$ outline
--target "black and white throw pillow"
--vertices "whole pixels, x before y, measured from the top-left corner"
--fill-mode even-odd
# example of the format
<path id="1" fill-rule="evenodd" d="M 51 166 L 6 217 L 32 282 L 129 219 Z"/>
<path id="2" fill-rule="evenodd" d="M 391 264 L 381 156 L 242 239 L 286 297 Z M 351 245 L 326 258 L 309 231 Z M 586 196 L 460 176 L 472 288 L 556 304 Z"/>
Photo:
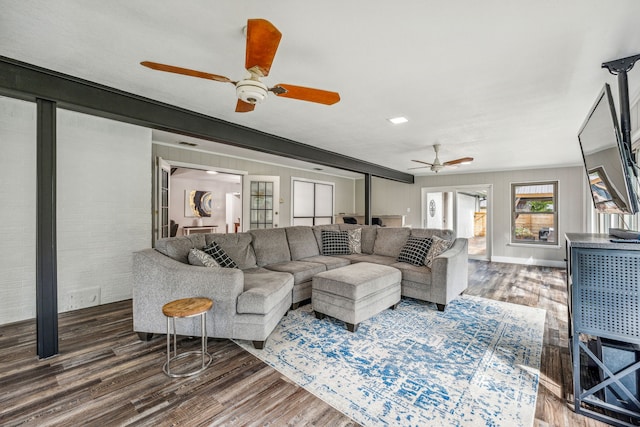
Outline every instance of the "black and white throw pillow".
<path id="1" fill-rule="evenodd" d="M 397 261 L 411 264 L 417 266 L 421 266 L 425 265 L 425 260 L 431 246 L 432 239 L 429 237 L 423 238 L 413 237 L 409 237 L 407 241 L 401 250 L 399 255 Z"/>
<path id="2" fill-rule="evenodd" d="M 346 255 L 350 253 L 349 246 L 349 233 L 346 231 L 341 231 L 321 230 L 322 250 L 322 255 Z"/>
<path id="3" fill-rule="evenodd" d="M 233 261 L 221 247 L 214 241 L 204 248 L 203 251 L 211 256 L 217 262 L 220 267 L 229 268 L 238 268 L 237 264 Z"/>

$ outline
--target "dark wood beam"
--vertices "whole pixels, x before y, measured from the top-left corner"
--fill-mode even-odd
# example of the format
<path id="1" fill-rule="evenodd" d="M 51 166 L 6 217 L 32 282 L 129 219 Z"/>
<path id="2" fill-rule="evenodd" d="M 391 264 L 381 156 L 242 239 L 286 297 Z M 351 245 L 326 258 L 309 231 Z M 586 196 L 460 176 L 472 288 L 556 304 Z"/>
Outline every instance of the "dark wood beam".
<path id="1" fill-rule="evenodd" d="M 39 358 L 46 358 L 58 354 L 58 315 L 57 292 L 57 258 L 56 213 L 56 104 L 52 100 L 37 99 L 37 200 L 36 275 L 36 312 L 37 334 L 37 349 Z"/>
<path id="2" fill-rule="evenodd" d="M 364 181 L 364 220 L 366 225 L 372 225 L 371 199 L 371 190 L 372 192 L 371 184 L 372 178 L 370 174 L 365 174 Z"/>
<path id="3" fill-rule="evenodd" d="M 409 174 L 336 153 L 232 123 L 89 81 L 22 62 L 9 58 L 0 56 L 0 94 L 30 100 L 40 98 L 54 100 L 59 108 L 67 109 L 156 129 L 163 130 L 281 156 L 407 183 L 414 183 L 414 176 Z"/>

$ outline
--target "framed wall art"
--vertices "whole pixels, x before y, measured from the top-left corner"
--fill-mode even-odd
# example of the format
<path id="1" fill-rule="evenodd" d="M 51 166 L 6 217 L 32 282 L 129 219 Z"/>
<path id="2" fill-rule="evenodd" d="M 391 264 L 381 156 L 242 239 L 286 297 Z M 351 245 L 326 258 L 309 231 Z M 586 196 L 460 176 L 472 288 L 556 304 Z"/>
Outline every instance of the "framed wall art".
<path id="1" fill-rule="evenodd" d="M 212 195 L 211 191 L 193 190 L 185 190 L 185 210 L 184 217 L 211 217 Z"/>

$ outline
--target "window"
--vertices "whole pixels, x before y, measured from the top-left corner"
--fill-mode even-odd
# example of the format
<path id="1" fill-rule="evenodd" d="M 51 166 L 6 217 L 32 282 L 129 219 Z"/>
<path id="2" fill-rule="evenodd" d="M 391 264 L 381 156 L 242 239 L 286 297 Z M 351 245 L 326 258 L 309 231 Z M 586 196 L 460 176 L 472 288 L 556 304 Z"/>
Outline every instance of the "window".
<path id="1" fill-rule="evenodd" d="M 292 225 L 314 225 L 329 224 L 333 223 L 334 184 L 321 182 L 297 179 L 292 179 L 292 192 L 293 196 L 292 211 Z"/>
<path id="2" fill-rule="evenodd" d="M 250 186 L 250 229 L 269 228 L 273 228 L 273 223 L 274 217 L 273 213 L 274 207 L 274 183 L 267 181 L 251 181 Z"/>
<path id="3" fill-rule="evenodd" d="M 548 182 L 512 184 L 511 189 L 512 211 L 511 243 L 519 243 L 549 245 L 556 245 L 558 232 L 557 227 L 557 197 L 558 181 Z"/>

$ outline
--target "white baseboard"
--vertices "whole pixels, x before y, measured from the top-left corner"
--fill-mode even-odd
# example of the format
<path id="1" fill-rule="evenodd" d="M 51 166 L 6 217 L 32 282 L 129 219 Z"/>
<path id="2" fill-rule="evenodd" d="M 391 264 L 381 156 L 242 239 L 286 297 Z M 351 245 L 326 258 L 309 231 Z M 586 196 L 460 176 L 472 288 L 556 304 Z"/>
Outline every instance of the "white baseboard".
<path id="1" fill-rule="evenodd" d="M 566 261 L 549 260 L 529 258 L 501 257 L 503 256 L 492 256 L 491 259 L 492 262 L 508 263 L 513 264 L 532 265 L 541 266 L 562 268 L 566 268 Z"/>

